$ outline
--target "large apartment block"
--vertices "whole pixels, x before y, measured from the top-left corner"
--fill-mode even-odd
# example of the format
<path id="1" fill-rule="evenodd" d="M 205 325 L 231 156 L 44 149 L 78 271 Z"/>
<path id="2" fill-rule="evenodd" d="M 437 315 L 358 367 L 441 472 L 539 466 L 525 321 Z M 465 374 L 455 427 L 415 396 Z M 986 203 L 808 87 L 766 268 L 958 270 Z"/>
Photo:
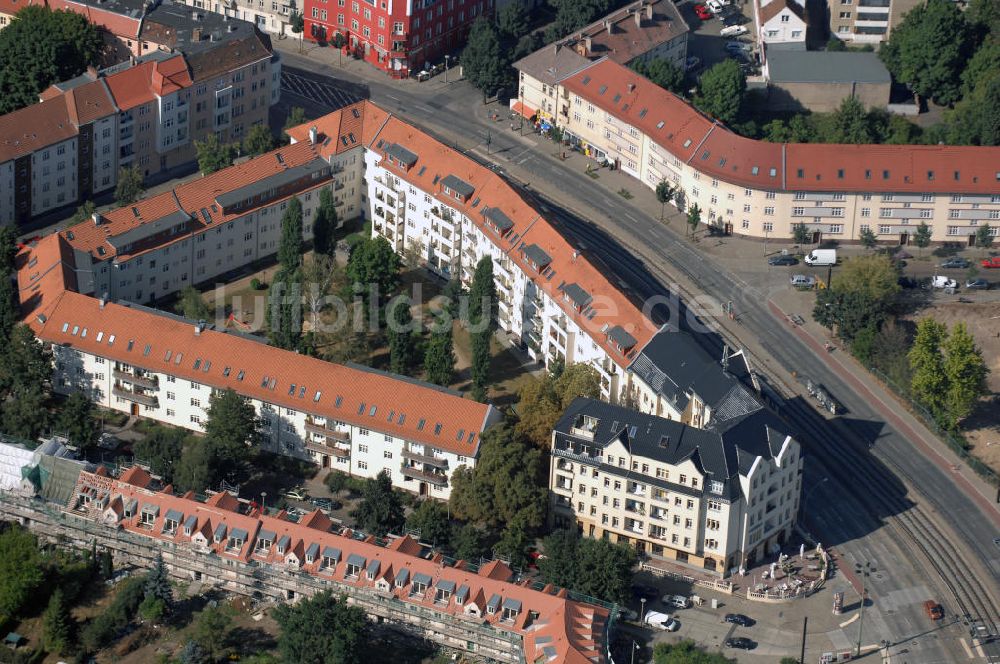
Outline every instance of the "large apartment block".
<path id="1" fill-rule="evenodd" d="M 314 42 L 332 43 L 336 35 L 340 35 L 350 53 L 396 78 L 403 78 L 443 61 L 445 55 L 462 49 L 466 35 L 473 22 L 481 16 L 492 17 L 495 0 L 359 0 L 306 0 L 304 6 L 304 37 Z"/>
<path id="2" fill-rule="evenodd" d="M 859 45 L 868 44 L 876 45 L 888 39 L 892 29 L 900 23 L 906 13 L 919 4 L 918 0 L 843 0 L 827 0 L 831 34 L 840 40 Z"/>
<path id="3" fill-rule="evenodd" d="M 578 528 L 583 535 L 629 544 L 645 554 L 725 575 L 761 562 L 790 538 L 798 513 L 802 484 L 802 457 L 799 443 L 783 432 L 782 422 L 759 406 L 728 414 L 705 429 L 580 397 L 571 404 L 553 430 L 550 474 L 551 518 L 556 526 Z"/>
<path id="4" fill-rule="evenodd" d="M 824 240 L 857 241 L 862 230 L 871 229 L 882 243 L 908 244 L 921 221 L 931 228 L 933 242 L 973 243 L 978 226 L 989 223 L 996 235 L 1000 220 L 1000 148 L 970 146 L 782 144 L 746 139 L 702 114 L 676 96 L 610 59 L 603 59 L 560 80 L 558 93 L 567 110 L 555 116 L 567 139 L 601 162 L 610 161 L 651 188 L 665 180 L 680 188 L 677 204 L 683 209 L 698 203 L 705 222 L 727 233 L 791 241 L 795 224 L 805 224 L 815 243 Z"/>
<path id="5" fill-rule="evenodd" d="M 88 548 L 95 539 L 113 555 L 116 566 L 151 567 L 160 556 L 171 576 L 187 582 L 196 581 L 233 593 L 289 604 L 327 590 L 364 611 L 370 619 L 463 653 L 470 660 L 496 662 L 560 662 L 570 664 L 602 664 L 608 661 L 608 638 L 614 622 L 613 607 L 580 601 L 563 588 L 531 586 L 501 562 L 450 561 L 409 536 L 381 539 L 337 526 L 318 510 L 296 521 L 283 512 L 275 514 L 224 492 L 200 500 L 192 493 L 180 496 L 135 465 L 116 478 L 101 469 L 95 472 L 63 466 L 59 479 L 37 473 L 38 463 L 19 468 L 27 477 L 38 478 L 43 487 L 35 500 L 0 491 L 0 516 L 23 524 L 48 543 Z"/>

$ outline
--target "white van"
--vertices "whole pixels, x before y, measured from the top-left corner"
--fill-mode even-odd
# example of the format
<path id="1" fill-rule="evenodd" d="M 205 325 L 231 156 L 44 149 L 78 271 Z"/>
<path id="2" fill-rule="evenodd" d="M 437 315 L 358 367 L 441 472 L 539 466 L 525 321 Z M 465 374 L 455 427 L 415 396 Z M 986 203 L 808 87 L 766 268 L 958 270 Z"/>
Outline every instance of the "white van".
<path id="1" fill-rule="evenodd" d="M 724 3 L 719 0 L 706 0 L 705 5 L 714 13 L 712 14 L 717 14 L 721 12 Z"/>
<path id="2" fill-rule="evenodd" d="M 815 249 L 804 257 L 804 262 L 809 265 L 816 266 L 832 266 L 837 264 L 837 257 L 835 249 Z"/>
<path id="3" fill-rule="evenodd" d="M 644 617 L 644 622 L 654 629 L 665 631 L 676 631 L 679 626 L 676 620 L 672 619 L 669 614 L 653 611 L 648 611 Z"/>
<path id="4" fill-rule="evenodd" d="M 745 26 L 741 25 L 735 25 L 723 28 L 720 32 L 721 37 L 735 37 L 746 34 L 748 30 Z"/>

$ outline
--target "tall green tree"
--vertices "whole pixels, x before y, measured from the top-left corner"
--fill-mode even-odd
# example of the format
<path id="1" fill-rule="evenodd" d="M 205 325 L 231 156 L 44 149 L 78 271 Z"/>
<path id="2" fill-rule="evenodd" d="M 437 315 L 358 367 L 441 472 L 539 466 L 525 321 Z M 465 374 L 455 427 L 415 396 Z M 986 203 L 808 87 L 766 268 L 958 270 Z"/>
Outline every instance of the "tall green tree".
<path id="1" fill-rule="evenodd" d="M 909 353 L 909 360 L 912 372 L 910 389 L 916 399 L 928 407 L 932 414 L 938 417 L 944 414 L 949 385 L 948 376 L 945 370 L 942 346 L 947 336 L 947 331 L 944 325 L 931 318 L 923 318 L 918 324 L 915 338 Z"/>
<path id="2" fill-rule="evenodd" d="M 464 77 L 486 96 L 492 95 L 503 85 L 506 78 L 506 69 L 509 61 L 501 49 L 500 38 L 496 28 L 490 20 L 481 16 L 472 25 L 461 57 Z"/>
<path id="3" fill-rule="evenodd" d="M 115 193 L 115 198 L 117 205 L 122 206 L 131 205 L 140 199 L 144 192 L 144 178 L 141 170 L 136 166 L 131 167 L 123 167 L 119 170 Z"/>
<path id="4" fill-rule="evenodd" d="M 170 584 L 169 576 L 162 555 L 157 555 L 154 565 L 147 574 L 144 589 L 145 597 L 161 601 L 168 611 L 173 604 L 173 590 Z"/>
<path id="5" fill-rule="evenodd" d="M 268 152 L 274 148 L 274 138 L 269 127 L 265 124 L 255 124 L 250 129 L 243 142 L 243 149 L 245 153 L 256 156 Z"/>
<path id="6" fill-rule="evenodd" d="M 924 249 L 931 243 L 932 231 L 929 225 L 925 222 L 921 221 L 917 227 L 913 237 L 914 244 L 922 251 Z"/>
<path id="7" fill-rule="evenodd" d="M 152 473 L 162 478 L 165 483 L 172 483 L 176 466 L 180 461 L 185 441 L 189 435 L 183 429 L 164 426 L 157 426 L 147 433 L 144 437 L 133 444 L 133 451 L 136 458 L 149 465 Z"/>
<path id="8" fill-rule="evenodd" d="M 856 97 L 845 97 L 837 108 L 828 118 L 828 130 L 823 138 L 823 142 L 845 144 L 868 144 L 876 142 L 876 136 L 873 126 L 873 121 L 861 102 Z"/>
<path id="9" fill-rule="evenodd" d="M 793 224 L 792 228 L 793 232 L 793 238 L 796 244 L 800 245 L 809 243 L 812 239 L 812 235 L 808 228 L 801 222 Z"/>
<path id="10" fill-rule="evenodd" d="M 448 543 L 451 538 L 451 526 L 445 505 L 437 501 L 428 499 L 421 501 L 405 520 L 407 528 L 419 530 L 421 541 L 437 546 Z"/>
<path id="11" fill-rule="evenodd" d="M 699 205 L 696 203 L 689 207 L 687 214 L 687 222 L 691 233 L 696 232 L 698 227 L 701 222 L 701 210 Z"/>
<path id="12" fill-rule="evenodd" d="M 635 550 L 626 545 L 616 544 L 603 540 L 580 537 L 575 530 L 561 530 L 545 538 L 543 548 L 546 557 L 539 562 L 539 571 L 545 581 L 611 602 L 624 603 L 629 598 L 633 567 L 636 561 Z"/>
<path id="13" fill-rule="evenodd" d="M 376 294 L 379 299 L 391 297 L 398 287 L 401 262 L 399 255 L 394 252 L 391 246 L 382 236 L 375 238 L 367 238 L 357 243 L 352 247 L 347 268 L 347 274 L 352 283 L 366 285 L 373 284 L 376 288 Z"/>
<path id="14" fill-rule="evenodd" d="M 599 17 L 608 13 L 611 8 L 611 0 L 550 0 L 548 4 L 557 11 L 555 19 L 546 31 L 546 42 L 552 42 L 587 25 Z"/>
<path id="15" fill-rule="evenodd" d="M 209 133 L 203 141 L 194 141 L 199 169 L 204 176 L 231 166 L 236 156 L 236 145 L 222 143 L 214 133 Z"/>
<path id="16" fill-rule="evenodd" d="M 316 253 L 330 256 L 334 256 L 336 248 L 336 234 L 339 222 L 336 210 L 333 193 L 330 188 L 325 187 L 320 191 L 319 202 L 313 224 L 313 246 Z"/>
<path id="17" fill-rule="evenodd" d="M 993 245 L 994 239 L 993 228 L 987 223 L 978 227 L 976 233 L 976 247 L 987 249 Z"/>
<path id="18" fill-rule="evenodd" d="M 404 523 L 404 510 L 399 495 L 393 490 L 391 479 L 387 471 L 383 470 L 373 479 L 366 480 L 362 492 L 362 500 L 352 514 L 359 528 L 365 531 L 380 536 L 384 536 L 388 533 L 399 533 Z"/>
<path id="19" fill-rule="evenodd" d="M 66 435 L 71 442 L 82 450 L 87 450 L 95 446 L 101 433 L 101 427 L 96 418 L 96 410 L 93 403 L 87 395 L 80 391 L 74 391 L 59 408 L 55 421 L 55 425 L 58 431 Z"/>
<path id="20" fill-rule="evenodd" d="M 231 468 L 246 459 L 251 449 L 259 442 L 259 420 L 254 407 L 250 400 L 230 388 L 212 393 L 209 400 L 209 407 L 206 412 L 207 417 L 204 429 L 205 433 L 204 440 L 211 445 L 219 459 Z"/>
<path id="21" fill-rule="evenodd" d="M 207 607 L 199 613 L 194 622 L 193 641 L 205 654 L 210 661 L 215 662 L 222 661 L 226 655 L 226 646 L 232 631 L 233 615 L 233 610 L 227 606 L 221 605 L 214 607 Z"/>
<path id="22" fill-rule="evenodd" d="M 37 590 L 41 587 L 44 580 L 44 573 L 42 560 L 35 536 L 20 526 L 11 526 L 0 532 L 0 617 L 5 621 L 18 619 L 22 609 Z"/>
<path id="23" fill-rule="evenodd" d="M 702 74 L 699 83 L 699 88 L 694 98 L 694 105 L 700 110 L 708 115 L 717 119 L 724 123 L 733 123 L 738 117 L 746 88 L 746 82 L 745 75 L 735 59 L 726 59 L 712 67 Z"/>
<path id="24" fill-rule="evenodd" d="M 275 275 L 268 288 L 268 306 L 266 312 L 269 339 L 275 346 L 289 350 L 300 350 L 303 342 L 303 278 L 301 269 L 297 268 L 291 271 L 280 269 Z"/>
<path id="25" fill-rule="evenodd" d="M 866 226 L 861 229 L 859 235 L 859 239 L 863 246 L 868 249 L 871 249 L 875 247 L 877 243 L 877 237 L 870 227 Z"/>
<path id="26" fill-rule="evenodd" d="M 582 363 L 573 363 L 563 368 L 558 374 L 550 373 L 540 378 L 532 378 L 519 390 L 517 410 L 519 418 L 515 426 L 517 435 L 539 449 L 546 450 L 550 447 L 552 430 L 562 413 L 574 399 L 581 396 L 595 399 L 600 397 L 600 378 L 597 372 L 592 366 Z"/>
<path id="27" fill-rule="evenodd" d="M 519 511 L 512 519 L 503 526 L 500 539 L 495 546 L 495 553 L 517 568 L 522 568 L 528 563 L 527 552 L 533 539 L 530 534 L 531 529 L 525 513 Z"/>
<path id="28" fill-rule="evenodd" d="M 205 301 L 202 295 L 197 289 L 189 285 L 183 288 L 179 295 L 178 307 L 182 315 L 186 318 L 196 321 L 204 320 L 209 321 L 212 316 L 212 310 Z"/>
<path id="29" fill-rule="evenodd" d="M 10 225 L 0 225 L 0 355 L 10 338 L 14 327 L 19 319 L 18 300 L 14 282 L 12 278 L 15 267 L 16 245 L 17 238 L 14 226 Z"/>
<path id="30" fill-rule="evenodd" d="M 647 60 L 637 58 L 630 63 L 629 67 L 662 88 L 679 94 L 685 91 L 685 75 L 683 71 L 669 60 L 662 58 L 655 58 Z"/>
<path id="31" fill-rule="evenodd" d="M 970 34 L 967 23 L 954 3 L 944 0 L 929 0 L 918 4 L 904 15 L 903 19 L 892 31 L 888 40 L 878 52 L 893 78 L 905 84 L 920 97 L 934 100 L 937 104 L 950 105 L 959 100 L 961 93 L 961 74 L 970 54 Z"/>
<path id="32" fill-rule="evenodd" d="M 455 363 L 456 359 L 454 349 L 451 329 L 442 329 L 433 332 L 427 342 L 424 357 L 424 369 L 426 381 L 445 387 L 451 384 L 454 377 Z"/>
<path id="33" fill-rule="evenodd" d="M 283 138 L 286 142 L 290 139 L 287 134 L 287 130 L 304 124 L 307 120 L 304 109 L 300 107 L 292 107 L 289 111 L 283 126 Z"/>
<path id="34" fill-rule="evenodd" d="M 735 664 L 735 660 L 728 657 L 721 653 L 710 653 L 693 641 L 686 640 L 676 643 L 667 643 L 663 642 L 656 644 L 653 650 L 653 664 Z"/>
<path id="35" fill-rule="evenodd" d="M 49 653 L 70 654 L 73 644 L 75 623 L 70 615 L 68 607 L 61 589 L 57 587 L 53 591 L 42 619 L 42 641 L 44 649 Z"/>
<path id="36" fill-rule="evenodd" d="M 477 263 L 469 293 L 469 310 L 468 314 L 471 336 L 472 356 L 471 369 L 473 398 L 480 402 L 485 400 L 489 379 L 492 337 L 497 325 L 498 301 L 495 284 L 492 259 L 487 255 Z"/>
<path id="37" fill-rule="evenodd" d="M 296 195 L 290 199 L 282 217 L 280 238 L 277 257 L 281 270 L 291 273 L 302 267 L 303 241 L 303 212 L 301 203 Z"/>
<path id="38" fill-rule="evenodd" d="M 399 374 L 406 374 L 415 360 L 416 345 L 414 320 L 410 311 L 410 300 L 401 296 L 393 299 L 387 306 L 389 310 L 387 317 L 390 360 L 390 371 Z"/>
<path id="39" fill-rule="evenodd" d="M 367 638 L 368 624 L 362 608 L 348 605 L 344 599 L 335 600 L 329 591 L 323 591 L 310 598 L 301 600 L 294 605 L 280 604 L 273 612 L 273 616 L 282 630 L 278 638 L 279 651 L 284 661 L 302 664 L 359 664 L 372 652 Z"/>
<path id="40" fill-rule="evenodd" d="M 515 43 L 529 31 L 529 18 L 528 13 L 522 0 L 513 0 L 504 5 L 497 13 L 497 22 L 502 39 L 509 44 Z"/>
<path id="41" fill-rule="evenodd" d="M 960 421 L 970 415 L 977 401 L 987 393 L 986 381 L 988 369 L 983 359 L 981 351 L 976 345 L 964 322 L 959 322 L 952 329 L 943 346 L 944 361 L 943 365 L 948 387 L 945 403 L 951 426 L 957 426 Z"/>
<path id="42" fill-rule="evenodd" d="M 217 486 L 219 474 L 216 469 L 217 462 L 211 448 L 200 439 L 189 440 L 184 446 L 179 461 L 175 464 L 173 478 L 174 484 L 180 491 L 191 491 L 202 492 L 211 487 Z"/>
<path id="43" fill-rule="evenodd" d="M 0 114 L 6 114 L 38 102 L 38 95 L 51 84 L 73 78 L 84 72 L 88 65 L 96 64 L 103 45 L 99 27 L 89 23 L 84 15 L 66 11 L 53 11 L 42 5 L 24 6 L 7 27 L 0 32 Z"/>
<path id="44" fill-rule="evenodd" d="M 676 195 L 677 191 L 675 187 L 671 185 L 668 181 L 664 179 L 659 182 L 656 187 L 655 192 L 656 199 L 661 205 L 661 215 L 660 220 L 662 221 L 664 217 L 664 213 L 665 205 L 673 200 Z"/>

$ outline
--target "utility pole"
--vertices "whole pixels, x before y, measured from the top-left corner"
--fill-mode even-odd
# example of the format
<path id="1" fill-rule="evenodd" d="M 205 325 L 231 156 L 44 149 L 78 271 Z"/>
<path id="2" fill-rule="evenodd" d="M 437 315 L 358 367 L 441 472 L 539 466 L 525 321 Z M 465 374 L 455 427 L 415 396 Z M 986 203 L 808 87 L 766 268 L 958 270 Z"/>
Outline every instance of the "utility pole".
<path id="1" fill-rule="evenodd" d="M 803 620 L 803 627 L 801 645 L 800 657 L 799 664 L 805 664 L 805 658 L 806 640 L 807 632 L 808 616 L 805 616 Z"/>
<path id="2" fill-rule="evenodd" d="M 860 574 L 862 579 L 861 604 L 859 618 L 859 632 L 856 652 L 855 656 L 860 658 L 861 652 L 864 614 L 864 610 L 867 591 L 867 580 L 871 574 L 878 569 L 870 562 L 864 563 L 856 563 L 855 566 L 856 573 Z"/>
<path id="3" fill-rule="evenodd" d="M 449 81 L 449 65 L 450 55 L 444 55 L 445 63 L 445 82 L 448 83 Z"/>

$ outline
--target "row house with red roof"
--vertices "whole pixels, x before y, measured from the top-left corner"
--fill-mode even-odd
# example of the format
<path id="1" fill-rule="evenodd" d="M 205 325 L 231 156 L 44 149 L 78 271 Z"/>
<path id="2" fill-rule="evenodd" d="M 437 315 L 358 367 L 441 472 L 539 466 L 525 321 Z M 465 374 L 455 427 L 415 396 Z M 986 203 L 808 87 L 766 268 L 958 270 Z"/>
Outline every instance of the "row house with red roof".
<path id="1" fill-rule="evenodd" d="M 863 230 L 871 230 L 882 243 L 907 245 L 922 222 L 930 226 L 933 242 L 973 243 L 978 227 L 988 223 L 996 235 L 1000 217 L 1000 147 L 965 146 L 784 144 L 747 139 L 694 109 L 688 103 L 618 63 L 605 58 L 562 78 L 557 85 L 568 110 L 555 120 L 567 138 L 600 162 L 611 162 L 651 188 L 666 180 L 680 190 L 674 203 L 683 210 L 697 203 L 704 222 L 725 232 L 754 237 L 792 241 L 795 227 L 802 223 L 815 243 L 823 240 L 858 241 Z"/>
<path id="2" fill-rule="evenodd" d="M 553 585 L 528 584 L 501 561 L 451 561 L 409 536 L 391 535 L 384 540 L 338 526 L 318 510 L 296 521 L 283 511 L 273 512 L 224 492 L 200 499 L 190 492 L 181 496 L 135 465 L 116 478 L 103 471 L 78 471 L 68 499 L 44 504 L 11 497 L 0 500 L 0 514 L 25 523 L 41 537 L 86 548 L 96 537 L 120 565 L 151 567 L 161 556 L 169 574 L 178 579 L 209 584 L 233 593 L 289 604 L 327 590 L 364 611 L 371 619 L 461 652 L 478 661 L 509 662 L 559 662 L 567 664 L 602 664 L 608 661 L 608 642 L 615 618 L 614 607 L 592 599 L 586 600 Z"/>
<path id="3" fill-rule="evenodd" d="M 481 16 L 492 16 L 494 9 L 494 0 L 307 0 L 304 7 L 304 37 L 315 42 L 331 44 L 338 33 L 343 39 L 346 51 L 397 78 L 406 77 L 420 70 L 440 63 L 445 55 L 460 49 L 473 22 Z"/>

